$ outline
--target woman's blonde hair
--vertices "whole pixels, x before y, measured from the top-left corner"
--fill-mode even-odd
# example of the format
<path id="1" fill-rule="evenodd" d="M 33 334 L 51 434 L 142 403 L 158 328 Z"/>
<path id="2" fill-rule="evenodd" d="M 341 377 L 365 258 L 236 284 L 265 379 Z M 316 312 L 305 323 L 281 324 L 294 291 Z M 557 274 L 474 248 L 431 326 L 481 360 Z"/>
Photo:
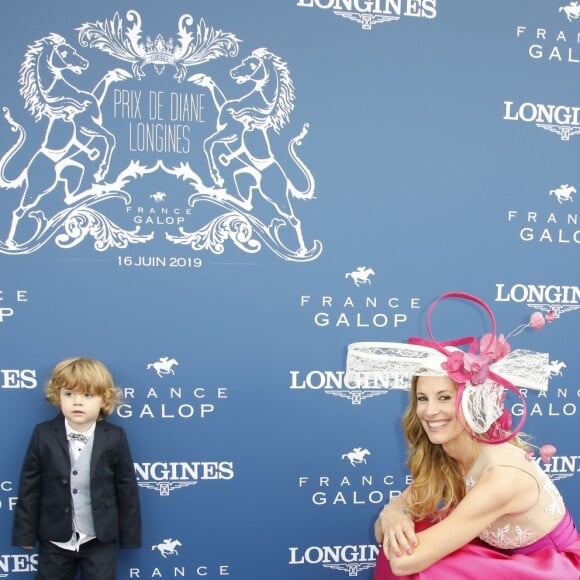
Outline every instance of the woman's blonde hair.
<path id="1" fill-rule="evenodd" d="M 415 519 L 424 519 L 428 517 L 437 517 L 457 505 L 465 496 L 465 483 L 456 461 L 446 453 L 442 446 L 431 443 L 417 414 L 417 399 L 416 390 L 418 377 L 414 377 L 411 384 L 409 404 L 402 418 L 403 431 L 408 443 L 408 459 L 407 463 L 412 479 L 407 500 L 412 514 Z M 518 447 L 526 449 L 525 436 L 517 436 L 509 442 Z M 485 444 L 474 440 L 474 445 L 480 445 Z"/>
<path id="2" fill-rule="evenodd" d="M 105 365 L 97 360 L 84 357 L 64 359 L 55 366 L 47 383 L 45 391 L 46 399 L 53 405 L 60 408 L 60 391 L 63 389 L 77 392 L 88 393 L 102 398 L 103 402 L 101 410 L 101 416 L 111 414 L 120 401 L 120 391 L 115 385 L 111 374 Z"/>

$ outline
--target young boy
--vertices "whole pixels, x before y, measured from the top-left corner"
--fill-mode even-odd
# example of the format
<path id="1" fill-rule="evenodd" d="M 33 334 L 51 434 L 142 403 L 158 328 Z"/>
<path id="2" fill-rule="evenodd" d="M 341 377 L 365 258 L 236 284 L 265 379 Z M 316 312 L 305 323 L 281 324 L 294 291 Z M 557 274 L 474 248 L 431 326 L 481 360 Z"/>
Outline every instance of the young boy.
<path id="1" fill-rule="evenodd" d="M 105 416 L 110 415 L 118 402 L 118 393 L 109 370 L 99 361 L 87 358 L 71 358 L 56 364 L 46 388 L 46 399 L 61 410 L 56 418 L 37 425 L 32 435 L 21 472 L 18 502 L 15 509 L 12 544 L 31 550 L 39 540 L 39 550 L 37 580 L 73 580 L 80 567 L 83 580 L 116 580 L 116 546 L 118 541 L 121 548 L 138 548 L 141 544 L 141 522 L 138 490 L 131 453 L 124 430 L 103 420 Z"/>

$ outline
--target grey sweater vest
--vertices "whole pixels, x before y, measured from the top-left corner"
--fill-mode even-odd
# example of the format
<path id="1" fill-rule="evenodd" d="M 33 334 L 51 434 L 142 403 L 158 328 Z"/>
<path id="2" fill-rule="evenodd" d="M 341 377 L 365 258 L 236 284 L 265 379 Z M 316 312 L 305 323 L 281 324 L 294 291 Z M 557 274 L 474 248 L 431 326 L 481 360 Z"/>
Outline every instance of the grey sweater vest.
<path id="1" fill-rule="evenodd" d="M 90 465 L 94 436 L 89 439 L 78 458 L 73 464 L 71 461 L 71 475 L 70 479 L 71 487 L 71 493 L 73 505 L 73 526 L 74 530 L 95 537 L 94 520 L 93 522 L 90 488 Z"/>

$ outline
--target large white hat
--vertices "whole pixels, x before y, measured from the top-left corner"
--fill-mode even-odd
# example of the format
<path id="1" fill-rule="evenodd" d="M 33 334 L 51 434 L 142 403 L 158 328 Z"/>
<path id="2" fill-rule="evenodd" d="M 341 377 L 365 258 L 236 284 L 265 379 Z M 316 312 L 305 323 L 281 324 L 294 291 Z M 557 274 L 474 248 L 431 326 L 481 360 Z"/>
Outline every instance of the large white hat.
<path id="1" fill-rule="evenodd" d="M 364 385 L 386 388 L 409 389 L 414 376 L 448 376 L 458 384 L 457 410 L 461 407 L 467 425 L 476 438 L 486 442 L 499 443 L 513 438 L 522 428 L 526 415 L 525 398 L 518 388 L 546 391 L 548 387 L 549 371 L 549 354 L 519 349 L 512 351 L 506 338 L 495 334 L 495 319 L 489 306 L 477 297 L 461 292 L 451 292 L 442 295 L 433 302 L 427 314 L 427 328 L 431 341 L 411 337 L 409 344 L 386 342 L 358 342 L 348 345 L 345 379 L 347 385 Z M 434 339 L 430 327 L 431 313 L 438 302 L 447 298 L 458 298 L 474 302 L 486 310 L 492 322 L 492 333 L 484 335 L 479 342 L 472 336 L 451 341 L 439 342 Z M 504 406 L 506 390 L 512 391 L 521 399 L 524 410 L 519 423 L 510 433 L 511 416 Z M 469 345 L 468 353 L 458 347 Z M 485 439 L 477 436 L 485 434 Z"/>

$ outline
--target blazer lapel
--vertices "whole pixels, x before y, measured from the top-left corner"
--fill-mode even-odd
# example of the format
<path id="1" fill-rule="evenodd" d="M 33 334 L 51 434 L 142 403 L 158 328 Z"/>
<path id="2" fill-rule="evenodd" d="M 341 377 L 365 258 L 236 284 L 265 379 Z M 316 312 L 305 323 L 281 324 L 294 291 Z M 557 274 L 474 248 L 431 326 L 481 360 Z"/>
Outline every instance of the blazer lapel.
<path id="1" fill-rule="evenodd" d="M 55 436 L 56 439 L 66 456 L 70 461 L 68 441 L 67 438 L 65 424 L 65 419 L 63 415 L 58 415 L 53 421 L 52 425 Z"/>
<path id="2" fill-rule="evenodd" d="M 101 420 L 96 422 L 93 440 L 93 444 L 90 470 L 91 474 L 91 478 L 93 477 L 97 463 L 106 448 L 106 439 L 107 441 L 109 427 L 105 421 Z"/>

